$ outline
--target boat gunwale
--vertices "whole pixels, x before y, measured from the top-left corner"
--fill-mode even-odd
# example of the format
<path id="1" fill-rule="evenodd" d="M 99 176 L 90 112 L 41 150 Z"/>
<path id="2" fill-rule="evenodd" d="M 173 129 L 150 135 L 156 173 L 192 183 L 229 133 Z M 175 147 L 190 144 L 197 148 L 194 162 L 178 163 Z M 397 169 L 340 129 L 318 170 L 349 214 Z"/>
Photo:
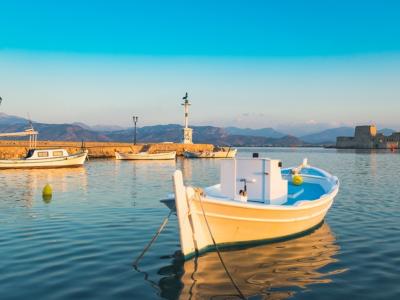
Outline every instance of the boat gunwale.
<path id="1" fill-rule="evenodd" d="M 0 170 L 19 170 L 24 169 L 22 170 L 39 169 L 52 169 L 71 168 L 78 168 L 83 167 L 83 164 L 81 164 L 75 163 L 77 164 L 65 165 L 46 166 L 23 166 L 13 167 L 9 166 L 5 167 L 4 166 L 0 166 Z"/>

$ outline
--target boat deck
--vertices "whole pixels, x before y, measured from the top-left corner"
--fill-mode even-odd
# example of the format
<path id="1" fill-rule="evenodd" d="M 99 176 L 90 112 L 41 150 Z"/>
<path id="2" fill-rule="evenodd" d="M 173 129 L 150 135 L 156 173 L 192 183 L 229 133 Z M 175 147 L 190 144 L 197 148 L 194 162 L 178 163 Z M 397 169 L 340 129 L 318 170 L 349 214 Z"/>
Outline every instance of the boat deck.
<path id="1" fill-rule="evenodd" d="M 301 185 L 296 185 L 291 182 L 291 168 L 283 169 L 281 171 L 282 175 L 288 182 L 288 187 L 287 200 L 283 203 L 277 205 L 285 207 L 299 205 L 304 201 L 313 201 L 318 200 L 330 191 L 331 191 L 333 183 L 329 183 L 333 177 L 322 170 L 310 167 L 308 168 L 303 168 L 300 173 L 303 177 L 304 181 Z M 203 189 L 208 199 L 226 202 L 241 202 L 233 199 L 221 194 L 221 184 L 217 184 Z M 271 204 L 260 199 L 250 199 L 246 202 L 261 207 L 270 206 Z M 169 198 L 162 201 L 168 206 L 175 206 L 170 200 L 174 200 L 174 195 L 172 193 Z"/>
<path id="2" fill-rule="evenodd" d="M 319 199 L 322 195 L 326 193 L 322 187 L 321 185 L 313 183 L 304 182 L 302 185 L 298 186 L 294 185 L 292 182 L 288 182 L 288 197 L 287 201 L 283 204 L 281 205 L 293 205 L 297 202 L 306 200 L 310 201 Z"/>

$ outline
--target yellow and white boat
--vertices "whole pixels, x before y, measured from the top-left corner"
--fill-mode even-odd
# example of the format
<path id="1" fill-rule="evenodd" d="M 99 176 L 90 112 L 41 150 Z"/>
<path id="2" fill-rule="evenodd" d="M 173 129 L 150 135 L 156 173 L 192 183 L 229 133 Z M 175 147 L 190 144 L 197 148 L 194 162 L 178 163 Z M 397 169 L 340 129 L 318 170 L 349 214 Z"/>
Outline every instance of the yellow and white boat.
<path id="1" fill-rule="evenodd" d="M 313 229 L 322 223 L 339 189 L 339 183 L 338 178 L 322 170 L 308 165 L 306 159 L 300 167 L 294 168 L 281 169 L 281 161 L 257 157 L 253 158 L 242 158 L 221 161 L 221 183 L 201 190 L 184 185 L 181 170 L 176 170 L 173 176 L 175 197 L 175 205 L 178 219 L 181 250 L 186 259 L 219 245 L 221 247 L 239 244 L 254 244 L 294 237 Z"/>

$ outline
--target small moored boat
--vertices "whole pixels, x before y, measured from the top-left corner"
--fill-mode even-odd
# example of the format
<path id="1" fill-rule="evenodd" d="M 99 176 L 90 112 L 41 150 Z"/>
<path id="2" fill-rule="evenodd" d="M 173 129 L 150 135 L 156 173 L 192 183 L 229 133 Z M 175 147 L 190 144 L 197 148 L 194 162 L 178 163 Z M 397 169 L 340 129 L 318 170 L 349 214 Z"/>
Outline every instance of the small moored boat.
<path id="1" fill-rule="evenodd" d="M 215 248 L 215 245 L 226 246 L 241 244 L 253 244 L 293 237 L 303 234 L 315 228 L 321 224 L 333 201 L 339 189 L 339 182 L 337 177 L 333 176 L 325 171 L 308 165 L 306 159 L 300 167 L 281 169 L 281 162 L 277 160 L 255 157 L 250 159 L 244 158 L 222 161 L 220 176 L 221 183 L 204 189 L 199 189 L 184 185 L 181 170 L 176 170 L 173 176 L 175 197 L 175 204 L 178 220 L 181 249 L 184 256 L 188 258 L 200 252 Z"/>
<path id="2" fill-rule="evenodd" d="M 6 133 L 1 133 L 0 137 L 20 137 L 29 136 L 29 150 L 25 157 L 20 159 L 4 159 L 0 160 L 0 169 L 19 169 L 54 168 L 79 167 L 84 164 L 88 154 L 88 150 L 84 150 L 78 153 L 69 155 L 66 149 L 36 149 L 38 131 L 37 133 L 32 127 L 22 132 Z"/>
<path id="3" fill-rule="evenodd" d="M 29 168 L 55 168 L 74 167 L 78 167 L 83 165 L 86 159 L 88 154 L 88 150 L 83 151 L 75 154 L 70 155 L 65 149 L 30 149 L 28 152 L 26 157 L 21 159 L 0 160 L 0 169 L 16 169 Z"/>
<path id="4" fill-rule="evenodd" d="M 25 132 L 9 133 L 4 133 L 0 134 L 0 137 L 16 137 L 29 136 L 29 149 L 26 156 L 20 159 L 6 159 L 0 160 L 0 169 L 4 169 L 47 168 L 79 167 L 83 165 L 88 155 L 88 150 L 84 150 L 78 153 L 70 155 L 65 149 L 36 149 L 36 143 L 38 132 L 32 128 L 24 131 Z"/>
<path id="5" fill-rule="evenodd" d="M 176 157 L 176 153 L 177 152 L 173 151 L 172 152 L 158 153 L 138 152 L 140 153 L 129 153 L 115 152 L 115 158 L 118 160 L 174 160 Z"/>
<path id="6" fill-rule="evenodd" d="M 237 149 L 233 149 L 229 147 L 220 147 L 222 148 L 217 148 L 212 151 L 204 151 L 198 152 L 186 151 L 185 150 L 183 154 L 185 158 L 232 158 L 236 157 Z"/>

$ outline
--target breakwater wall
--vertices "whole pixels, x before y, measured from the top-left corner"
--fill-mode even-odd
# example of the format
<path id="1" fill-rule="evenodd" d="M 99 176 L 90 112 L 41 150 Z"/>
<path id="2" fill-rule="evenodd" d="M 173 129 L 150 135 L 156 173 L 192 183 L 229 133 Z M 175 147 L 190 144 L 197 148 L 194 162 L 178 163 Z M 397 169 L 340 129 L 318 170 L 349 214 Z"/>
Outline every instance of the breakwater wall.
<path id="1" fill-rule="evenodd" d="M 85 142 L 84 147 L 89 150 L 89 157 L 94 158 L 113 158 L 116 151 L 121 152 L 133 152 L 135 153 L 143 151 L 147 151 L 150 153 L 158 153 L 163 152 L 176 151 L 178 155 L 182 155 L 184 151 L 213 151 L 214 146 L 210 144 L 184 144 L 168 143 L 140 144 L 134 145 L 131 143 L 105 142 Z M 29 144 L 27 141 L 22 141 L 0 140 L 0 159 L 12 159 L 21 158 L 25 156 L 27 152 Z M 62 148 L 67 150 L 71 154 L 81 151 L 82 142 L 64 141 L 38 141 L 36 149 L 51 148 Z"/>

